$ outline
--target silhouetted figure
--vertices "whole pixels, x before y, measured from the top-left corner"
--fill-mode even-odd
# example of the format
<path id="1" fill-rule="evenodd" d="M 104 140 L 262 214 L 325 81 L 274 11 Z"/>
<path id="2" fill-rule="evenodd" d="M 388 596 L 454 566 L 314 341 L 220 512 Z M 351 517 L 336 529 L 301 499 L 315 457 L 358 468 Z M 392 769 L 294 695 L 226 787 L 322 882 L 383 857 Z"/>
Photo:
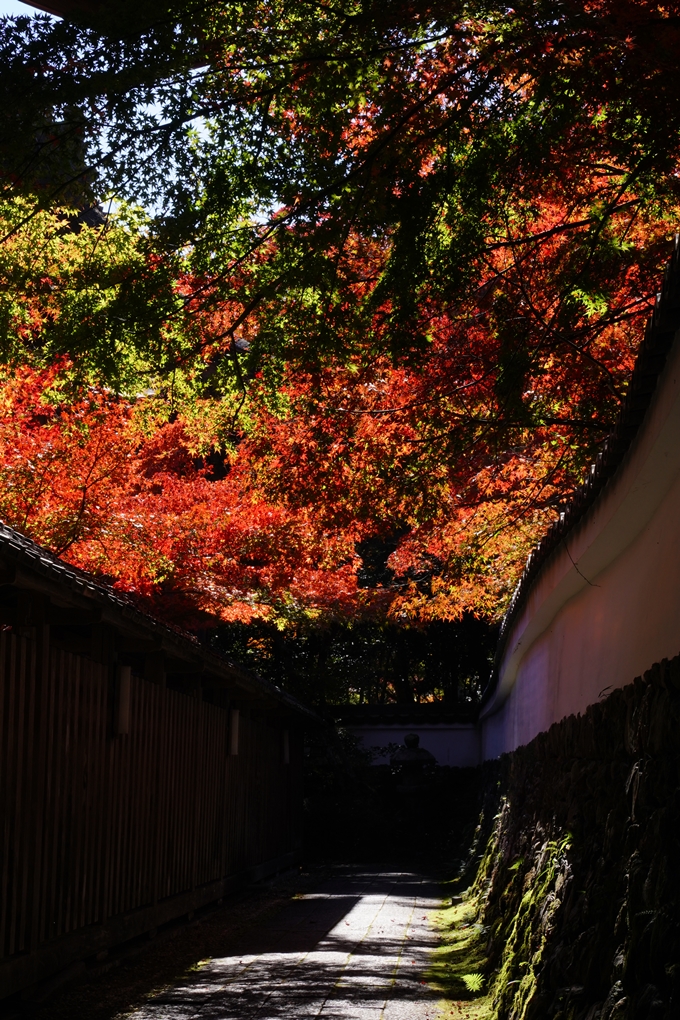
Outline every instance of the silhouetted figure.
<path id="1" fill-rule="evenodd" d="M 397 789 L 403 792 L 415 791 L 426 785 L 434 770 L 436 759 L 430 752 L 423 748 L 419 747 L 419 736 L 413 732 L 405 736 L 404 745 L 390 759 L 391 770 L 398 780 Z"/>

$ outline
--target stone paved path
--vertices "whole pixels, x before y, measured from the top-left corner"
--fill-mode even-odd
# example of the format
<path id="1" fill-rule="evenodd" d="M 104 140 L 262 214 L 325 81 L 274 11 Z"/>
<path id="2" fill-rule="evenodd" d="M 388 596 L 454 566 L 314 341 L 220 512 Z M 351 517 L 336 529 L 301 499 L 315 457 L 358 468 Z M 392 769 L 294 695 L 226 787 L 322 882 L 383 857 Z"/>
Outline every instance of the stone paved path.
<path id="1" fill-rule="evenodd" d="M 421 876 L 408 872 L 347 869 L 315 890 L 293 900 L 266 925 L 266 929 L 241 936 L 230 954 L 210 961 L 187 980 L 160 995 L 131 1015 L 131 1020 L 341 1020 L 436 1020 L 438 995 L 424 981 L 429 956 L 438 939 L 427 918 L 441 904 L 438 888 Z"/>

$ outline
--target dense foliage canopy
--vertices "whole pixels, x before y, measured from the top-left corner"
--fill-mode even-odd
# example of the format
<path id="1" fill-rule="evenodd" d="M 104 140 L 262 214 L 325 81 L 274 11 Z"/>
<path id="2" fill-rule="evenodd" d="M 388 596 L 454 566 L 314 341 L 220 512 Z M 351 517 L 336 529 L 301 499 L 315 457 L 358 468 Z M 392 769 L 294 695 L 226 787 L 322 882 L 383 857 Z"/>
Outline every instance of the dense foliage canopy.
<path id="1" fill-rule="evenodd" d="M 680 5 L 614 0 L 543 2 L 303 2 L 279 1 L 123 4 L 90 25 L 26 18 L 0 22 L 1 174 L 0 300 L 2 517 L 183 622 L 384 618 L 416 624 L 501 613 L 528 550 L 572 491 L 614 421 L 678 217 L 680 96 L 675 67 Z"/>
<path id="2" fill-rule="evenodd" d="M 439 702 L 463 719 L 466 711 L 475 710 L 490 673 L 496 642 L 496 629 L 469 613 L 457 621 L 435 621 L 416 629 L 373 620 L 355 622 L 335 621 L 323 628 L 287 629 L 283 631 L 270 623 L 235 624 L 217 628 L 211 639 L 216 647 L 249 666 L 271 681 L 316 704 L 330 706 L 346 702 L 380 704 L 388 703 Z"/>

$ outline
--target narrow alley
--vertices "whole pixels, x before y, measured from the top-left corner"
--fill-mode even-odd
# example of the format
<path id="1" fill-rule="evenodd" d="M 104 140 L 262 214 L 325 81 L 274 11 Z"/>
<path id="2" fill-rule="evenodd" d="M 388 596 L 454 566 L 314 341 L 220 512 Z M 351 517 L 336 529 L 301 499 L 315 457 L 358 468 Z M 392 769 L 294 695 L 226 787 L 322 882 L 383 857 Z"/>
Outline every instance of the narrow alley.
<path id="1" fill-rule="evenodd" d="M 421 876 L 410 872 L 346 869 L 316 888 L 290 901 L 265 928 L 255 928 L 235 939 L 230 953 L 207 961 L 185 980 L 157 996 L 131 1015 L 134 1020 L 263 1020 L 322 1018 L 326 1020 L 435 1020 L 438 995 L 428 985 L 425 977 L 430 953 L 438 940 L 429 918 L 440 903 L 437 887 Z"/>

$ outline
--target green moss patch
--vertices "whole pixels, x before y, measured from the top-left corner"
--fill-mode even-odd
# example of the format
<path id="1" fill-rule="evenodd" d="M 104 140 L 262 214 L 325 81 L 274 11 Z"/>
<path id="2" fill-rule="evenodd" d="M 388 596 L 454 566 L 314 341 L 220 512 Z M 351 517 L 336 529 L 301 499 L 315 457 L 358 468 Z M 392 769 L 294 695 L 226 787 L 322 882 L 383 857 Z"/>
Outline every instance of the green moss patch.
<path id="1" fill-rule="evenodd" d="M 472 1020 L 490 1020 L 493 1015 L 491 998 L 487 992 L 487 982 L 484 974 L 485 956 L 485 937 L 483 929 L 476 921 L 476 902 L 472 900 L 446 907 L 437 912 L 433 918 L 441 933 L 441 943 L 433 955 L 427 980 L 443 995 L 439 1005 L 441 1017 L 463 1017 Z"/>

